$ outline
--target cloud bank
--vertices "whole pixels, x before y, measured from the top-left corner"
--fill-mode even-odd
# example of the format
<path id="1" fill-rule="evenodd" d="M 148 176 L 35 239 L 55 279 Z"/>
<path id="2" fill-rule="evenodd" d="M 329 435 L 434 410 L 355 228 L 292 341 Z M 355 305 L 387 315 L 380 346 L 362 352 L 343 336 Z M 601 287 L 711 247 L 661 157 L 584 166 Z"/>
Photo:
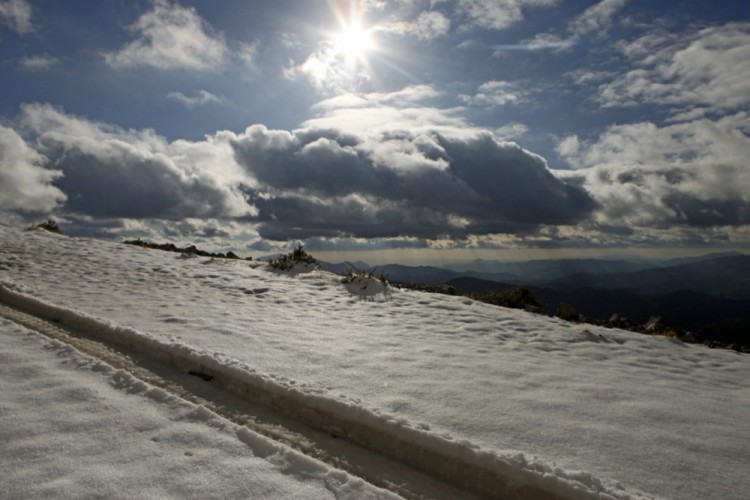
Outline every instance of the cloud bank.
<path id="1" fill-rule="evenodd" d="M 44 103 L 23 106 L 22 125 L 36 134 L 36 151 L 28 147 L 11 128 L 3 131 L 26 156 L 26 164 L 38 164 L 37 175 L 56 196 L 39 195 L 39 199 L 56 200 L 40 206 L 49 209 L 66 199 L 64 210 L 80 217 L 168 220 L 191 218 L 242 220 L 253 226 L 264 239 L 279 240 L 320 237 L 383 238 L 460 238 L 480 234 L 532 232 L 543 225 L 574 224 L 590 215 L 596 204 L 584 190 L 557 177 L 542 158 L 483 129 L 472 127 L 441 109 L 415 105 L 401 110 L 392 103 L 429 98 L 431 93 L 420 87 L 398 93 L 333 99 L 318 106 L 319 116 L 293 131 L 275 130 L 255 124 L 242 133 L 220 132 L 199 142 L 168 141 L 150 131 L 126 130 L 71 115 Z M 30 200 L 18 200 L 27 207 Z"/>
<path id="2" fill-rule="evenodd" d="M 259 208 L 260 234 L 266 238 L 279 240 L 317 236 L 370 238 L 412 236 L 422 238 L 465 237 L 472 234 L 514 233 L 527 232 L 546 224 L 573 224 L 587 216 L 596 204 L 583 190 L 560 180 L 551 172 L 542 158 L 511 143 L 503 143 L 488 131 L 471 127 L 435 108 L 417 107 L 397 110 L 386 103 L 394 96 L 374 95 L 369 98 L 338 98 L 321 104 L 322 116 L 305 123 L 303 128 L 291 132 L 274 130 L 256 124 L 232 141 L 237 160 L 257 185 L 251 192 L 253 203 Z"/>

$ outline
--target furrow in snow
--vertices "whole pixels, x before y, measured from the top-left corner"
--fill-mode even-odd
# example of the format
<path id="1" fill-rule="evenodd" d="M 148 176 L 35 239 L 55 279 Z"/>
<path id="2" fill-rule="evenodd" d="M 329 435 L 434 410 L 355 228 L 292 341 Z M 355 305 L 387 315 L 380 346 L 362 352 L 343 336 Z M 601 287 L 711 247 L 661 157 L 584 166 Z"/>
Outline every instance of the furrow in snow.
<path id="1" fill-rule="evenodd" d="M 154 361 L 205 376 L 229 392 L 264 403 L 294 419 L 339 439 L 391 457 L 415 469 L 420 470 L 463 491 L 483 497 L 518 499 L 600 499 L 608 496 L 528 462 L 523 457 L 509 458 L 477 450 L 468 443 L 458 443 L 402 425 L 398 422 L 381 417 L 363 408 L 283 386 L 242 364 L 180 344 L 170 344 L 133 329 L 127 328 L 74 311 L 46 304 L 30 296 L 11 291 L 0 285 L 0 300 L 40 318 L 48 318 L 70 330 L 115 346 L 134 356 L 147 356 Z M 264 433 L 293 445 L 305 452 L 336 462 L 336 456 L 304 446 L 305 440 L 283 435 L 280 430 L 275 437 L 267 428 Z M 422 496 L 405 486 L 400 490 L 393 481 L 379 476 L 370 482 L 408 496 Z M 75 347 L 84 346 L 85 340 L 70 341 Z M 135 366 L 136 376 L 149 378 Z M 333 463 L 338 467 L 352 467 L 345 463 Z M 367 470 L 353 471 L 366 477 Z M 195 401 L 190 393 L 182 396 Z"/>
<path id="2" fill-rule="evenodd" d="M 193 369 L 187 372 L 159 362 L 149 362 L 148 358 L 131 351 L 109 346 L 102 342 L 76 334 L 72 329 L 67 329 L 59 318 L 35 316 L 0 301 L 0 316 L 72 347 L 113 367 L 130 373 L 136 379 L 162 389 L 187 401 L 203 406 L 226 419 L 297 450 L 307 455 L 366 480 L 376 486 L 392 491 L 405 498 L 435 498 L 447 495 L 458 500 L 464 499 L 469 500 L 475 497 L 421 472 L 411 470 L 404 465 L 335 436 L 312 428 L 303 423 L 280 414 L 276 410 L 245 396 L 240 398 L 224 391 L 214 383 L 206 383 L 206 378 L 194 375 L 208 375 Z"/>

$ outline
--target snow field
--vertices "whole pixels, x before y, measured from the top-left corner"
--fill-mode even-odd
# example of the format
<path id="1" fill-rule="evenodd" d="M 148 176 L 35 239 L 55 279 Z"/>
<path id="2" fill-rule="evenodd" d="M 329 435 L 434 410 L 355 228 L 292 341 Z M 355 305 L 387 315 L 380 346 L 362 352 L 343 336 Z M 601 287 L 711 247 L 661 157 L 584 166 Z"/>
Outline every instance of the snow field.
<path id="1" fill-rule="evenodd" d="M 562 470 L 552 471 L 540 463 L 529 463 L 522 455 L 503 457 L 478 450 L 468 442 L 456 442 L 407 426 L 392 418 L 384 418 L 355 405 L 317 395 L 306 394 L 293 387 L 283 386 L 247 367 L 226 358 L 195 350 L 186 345 L 162 342 L 148 335 L 63 308 L 46 304 L 32 297 L 10 291 L 0 285 L 0 301 L 43 318 L 54 318 L 55 322 L 109 344 L 113 344 L 170 364 L 185 371 L 192 370 L 210 376 L 226 390 L 264 402 L 314 427 L 399 459 L 417 468 L 431 473 L 460 488 L 485 496 L 500 498 L 531 498 L 535 499 L 576 498 L 602 498 L 598 492 L 588 491 L 576 476 L 571 482 Z M 142 393 L 147 385 L 119 369 L 116 375 L 119 385 Z M 249 436 L 261 436 L 244 429 L 241 434 L 242 440 L 254 442 Z M 155 388 L 145 394 L 158 394 L 160 399 L 169 397 L 162 389 Z M 588 477 L 588 482 L 602 488 L 601 484 Z"/>
<path id="2" fill-rule="evenodd" d="M 494 456 L 499 462 L 580 488 L 575 494 L 618 498 L 745 499 L 750 480 L 744 471 L 750 460 L 750 358 L 741 354 L 687 345 L 667 339 L 570 323 L 453 297 L 394 290 L 389 298 L 377 294 L 365 302 L 345 289 L 336 276 L 317 271 L 291 276 L 271 273 L 257 263 L 203 259 L 181 259 L 172 254 L 101 241 L 0 228 L 0 284 L 7 290 L 71 312 L 73 322 L 80 316 L 146 337 L 215 361 L 218 365 L 238 368 L 304 399 L 326 406 L 331 401 L 359 419 L 373 418 L 420 440 L 451 443 L 467 455 Z"/>

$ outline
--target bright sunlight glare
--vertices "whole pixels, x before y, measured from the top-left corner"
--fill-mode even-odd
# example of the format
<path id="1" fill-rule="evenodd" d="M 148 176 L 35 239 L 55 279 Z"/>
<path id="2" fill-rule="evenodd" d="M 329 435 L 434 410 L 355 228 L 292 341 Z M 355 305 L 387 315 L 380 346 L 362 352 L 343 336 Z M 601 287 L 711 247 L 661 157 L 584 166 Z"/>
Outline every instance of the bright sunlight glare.
<path id="1" fill-rule="evenodd" d="M 358 24 L 349 24 L 341 29 L 333 38 L 333 47 L 335 52 L 344 56 L 350 62 L 363 59 L 368 51 L 373 48 L 373 43 L 370 32 Z"/>

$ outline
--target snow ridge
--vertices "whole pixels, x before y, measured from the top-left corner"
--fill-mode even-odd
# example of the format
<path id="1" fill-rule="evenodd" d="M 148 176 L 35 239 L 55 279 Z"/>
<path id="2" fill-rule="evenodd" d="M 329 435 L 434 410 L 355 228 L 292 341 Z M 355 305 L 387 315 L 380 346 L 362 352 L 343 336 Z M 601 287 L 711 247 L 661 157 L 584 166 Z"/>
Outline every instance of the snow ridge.
<path id="1" fill-rule="evenodd" d="M 144 354 L 162 363 L 168 363 L 182 370 L 193 370 L 212 376 L 214 380 L 228 391 L 258 399 L 317 428 L 404 461 L 414 467 L 430 473 L 458 487 L 482 496 L 525 499 L 626 499 L 645 498 L 638 494 L 605 484 L 588 472 L 572 473 L 553 468 L 537 460 L 530 460 L 522 454 L 503 456 L 482 450 L 468 442 L 458 442 L 409 426 L 391 417 L 376 414 L 356 404 L 304 392 L 256 371 L 251 367 L 229 358 L 225 354 L 202 351 L 178 342 L 165 342 L 145 333 L 75 310 L 52 305 L 0 285 L 0 300 L 37 316 L 49 318 L 78 332 L 132 351 Z"/>

